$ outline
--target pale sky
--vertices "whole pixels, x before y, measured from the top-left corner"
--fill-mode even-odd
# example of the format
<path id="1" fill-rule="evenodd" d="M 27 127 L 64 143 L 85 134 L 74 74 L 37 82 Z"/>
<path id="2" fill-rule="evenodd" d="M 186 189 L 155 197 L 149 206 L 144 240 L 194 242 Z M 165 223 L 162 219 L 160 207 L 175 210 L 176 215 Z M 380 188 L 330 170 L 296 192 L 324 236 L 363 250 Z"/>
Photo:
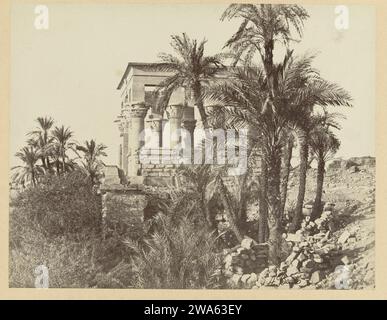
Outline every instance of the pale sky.
<path id="1" fill-rule="evenodd" d="M 93 138 L 108 146 L 106 163 L 118 164 L 119 131 L 114 121 L 120 110 L 120 95 L 116 88 L 128 62 L 155 62 L 159 52 L 170 52 L 170 35 L 185 32 L 192 38 L 207 39 L 206 53 L 211 54 L 219 52 L 226 41 L 236 31 L 239 21 L 223 22 L 219 19 L 226 6 L 221 4 L 169 5 L 133 5 L 49 4 L 49 30 L 36 30 L 34 26 L 34 4 L 18 4 L 14 2 L 12 10 L 11 45 L 11 106 L 10 157 L 11 165 L 15 164 L 14 154 L 25 145 L 26 133 L 35 127 L 34 119 L 40 116 L 52 116 L 58 125 L 70 126 L 78 142 Z M 334 6 L 305 6 L 311 16 L 305 25 L 302 43 L 293 45 L 296 53 L 302 54 L 307 51 L 320 52 L 315 62 L 323 77 L 339 84 L 351 93 L 354 99 L 354 109 L 336 108 L 347 115 L 347 120 L 343 122 L 343 128 L 338 134 L 343 144 L 337 155 L 343 157 L 375 155 L 375 25 L 374 8 L 367 6 L 349 6 L 349 30 L 337 31 L 334 24 L 335 17 Z"/>

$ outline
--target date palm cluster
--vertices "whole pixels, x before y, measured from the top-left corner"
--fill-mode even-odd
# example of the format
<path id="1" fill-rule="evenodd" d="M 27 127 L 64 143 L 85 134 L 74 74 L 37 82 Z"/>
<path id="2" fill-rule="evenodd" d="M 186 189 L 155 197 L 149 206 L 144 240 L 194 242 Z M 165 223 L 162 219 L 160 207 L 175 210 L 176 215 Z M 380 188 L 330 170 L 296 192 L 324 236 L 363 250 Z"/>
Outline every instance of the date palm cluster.
<path id="1" fill-rule="evenodd" d="M 36 121 L 38 125 L 35 129 L 28 133 L 27 145 L 17 152 L 15 156 L 21 160 L 22 164 L 12 168 L 13 173 L 12 178 L 13 183 L 24 187 L 31 186 L 36 186 L 46 175 L 55 175 L 60 176 L 75 170 L 80 170 L 86 173 L 92 183 L 94 183 L 102 163 L 99 158 L 106 155 L 105 151 L 106 147 L 102 144 L 97 144 L 95 140 L 85 141 L 85 145 L 79 145 L 74 139 L 74 133 L 70 128 L 63 126 L 54 126 L 54 120 L 50 117 L 38 117 Z"/>
<path id="2" fill-rule="evenodd" d="M 246 174 L 249 178 L 241 179 L 239 185 L 243 194 L 248 193 L 249 180 L 254 179 L 259 188 L 255 196 L 259 201 L 259 227 L 258 236 L 259 242 L 268 242 L 270 247 L 270 260 L 278 264 L 281 244 L 282 222 L 285 212 L 289 175 L 296 169 L 291 166 L 292 153 L 295 147 L 299 149 L 298 182 L 299 187 L 295 211 L 292 221 L 291 228 L 294 232 L 300 228 L 305 195 L 307 171 L 312 160 L 317 159 L 317 187 L 312 216 L 315 220 L 321 212 L 325 164 L 339 148 L 340 142 L 334 130 L 340 129 L 339 120 L 344 116 L 329 111 L 333 106 L 350 107 L 352 99 L 349 93 L 337 84 L 324 79 L 313 65 L 315 56 L 310 54 L 296 54 L 289 44 L 302 38 L 304 23 L 309 16 L 303 7 L 296 5 L 248 4 L 230 4 L 221 17 L 221 21 L 239 19 L 240 26 L 224 45 L 224 52 L 210 56 L 205 55 L 206 39 L 200 42 L 192 39 L 186 34 L 172 36 L 171 46 L 176 55 L 161 53 L 159 69 L 171 71 L 173 75 L 167 78 L 161 85 L 158 109 L 164 109 L 169 97 L 176 88 L 181 87 L 185 89 L 187 102 L 194 105 L 198 108 L 204 128 L 212 128 L 218 117 L 222 117 L 224 128 L 248 128 L 249 154 L 252 158 L 258 151 L 260 160 L 260 173 L 258 177 L 252 176 L 249 169 Z M 191 180 L 199 189 L 204 208 L 207 201 L 205 195 L 211 185 L 221 189 L 223 207 L 228 213 L 231 228 L 238 239 L 243 237 L 242 222 L 237 220 L 245 218 L 247 196 L 229 194 L 217 174 L 207 174 L 202 183 L 198 182 L 196 178 Z M 281 59 L 274 59 L 274 48 L 284 48 L 285 53 Z M 215 113 L 205 107 L 206 101 L 218 107 Z M 206 219 L 211 226 L 211 220 L 207 215 Z M 187 176 L 199 176 L 191 173 Z"/>

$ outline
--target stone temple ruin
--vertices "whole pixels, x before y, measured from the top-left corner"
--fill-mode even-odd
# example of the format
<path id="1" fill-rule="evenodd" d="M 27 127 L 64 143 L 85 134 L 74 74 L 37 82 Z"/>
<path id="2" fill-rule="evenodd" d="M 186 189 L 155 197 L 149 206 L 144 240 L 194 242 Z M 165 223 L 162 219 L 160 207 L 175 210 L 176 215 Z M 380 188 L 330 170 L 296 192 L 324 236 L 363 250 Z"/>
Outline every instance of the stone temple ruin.
<path id="1" fill-rule="evenodd" d="M 163 114 L 157 112 L 156 107 L 157 96 L 155 92 L 162 81 L 171 76 L 170 72 L 155 71 L 155 64 L 143 63 L 129 63 L 117 89 L 121 91 L 122 100 L 120 113 L 117 120 L 118 125 L 122 139 L 119 150 L 119 167 L 131 181 L 149 184 L 172 183 L 173 172 L 176 167 L 171 158 L 175 147 L 182 141 L 181 136 L 182 129 L 188 131 L 191 144 L 194 145 L 194 134 L 196 123 L 194 106 L 185 106 L 185 93 L 183 89 L 177 90 L 173 93 L 169 101 L 167 109 Z M 139 160 L 141 147 L 146 155 L 150 163 L 144 164 Z M 169 156 L 171 163 L 166 163 Z"/>
<path id="2" fill-rule="evenodd" d="M 176 172 L 181 163 L 189 165 L 193 163 L 195 153 L 199 150 L 205 136 L 199 112 L 192 104 L 183 88 L 173 91 L 164 113 L 157 112 L 156 105 L 160 90 L 156 91 L 164 79 L 172 75 L 172 72 L 160 71 L 154 63 L 129 63 L 117 87 L 121 94 L 121 107 L 116 122 L 120 133 L 119 158 L 118 165 L 105 165 L 103 172 L 102 184 L 100 188 L 103 204 L 103 217 L 126 222 L 130 225 L 135 225 L 142 222 L 147 205 L 147 199 L 145 189 L 179 185 L 179 181 Z M 208 115 L 215 111 L 216 105 L 210 101 L 204 101 Z M 229 188 L 235 187 L 234 177 L 226 177 L 224 179 L 225 185 Z M 211 128 L 223 128 L 222 117 L 218 118 L 217 123 L 211 123 Z M 116 217 L 112 212 L 116 206 L 120 207 L 120 217 Z M 219 155 L 214 150 L 214 157 Z M 228 148 L 226 156 L 230 157 Z M 238 140 L 242 141 L 239 135 Z M 188 154 L 185 150 L 189 150 Z M 234 159 L 238 158 L 239 154 Z"/>
<path id="3" fill-rule="evenodd" d="M 120 132 L 119 161 L 118 166 L 106 166 L 104 171 L 106 184 L 112 184 L 176 185 L 174 172 L 181 163 L 190 164 L 196 163 L 198 151 L 202 150 L 200 145 L 205 137 L 199 111 L 182 87 L 172 93 L 165 111 L 161 113 L 156 109 L 156 104 L 160 96 L 160 85 L 162 81 L 171 76 L 171 72 L 158 70 L 156 63 L 128 63 L 127 67 L 117 88 L 121 93 L 121 109 L 116 121 Z M 216 112 L 217 105 L 211 101 L 204 101 L 207 113 Z M 223 127 L 218 118 L 217 122 L 210 125 L 214 129 Z M 219 164 L 219 155 L 214 150 L 214 157 Z M 229 165 L 231 157 L 227 158 L 225 153 L 225 160 Z M 238 162 L 238 156 L 234 156 L 234 164 Z M 238 142 L 243 140 L 236 132 Z M 225 151 L 230 151 L 224 147 Z"/>

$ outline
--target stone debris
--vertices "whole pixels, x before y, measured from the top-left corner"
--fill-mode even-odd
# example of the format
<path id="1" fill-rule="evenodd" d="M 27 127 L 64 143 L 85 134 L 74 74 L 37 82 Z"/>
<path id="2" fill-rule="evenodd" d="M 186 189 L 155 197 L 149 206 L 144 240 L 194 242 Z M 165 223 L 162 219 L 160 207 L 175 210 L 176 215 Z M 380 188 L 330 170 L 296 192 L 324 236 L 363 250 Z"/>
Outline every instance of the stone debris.
<path id="1" fill-rule="evenodd" d="M 345 256 L 341 259 L 341 263 L 342 261 L 344 265 L 349 265 L 350 263 L 350 258 L 349 260 L 348 256 Z"/>
<path id="2" fill-rule="evenodd" d="M 344 244 L 351 236 L 351 233 L 349 231 L 345 230 L 341 235 L 338 240 L 339 245 L 340 244 Z"/>
<path id="3" fill-rule="evenodd" d="M 325 210 L 320 217 L 313 222 L 307 215 L 302 222 L 301 227 L 295 234 L 284 234 L 283 237 L 291 247 L 291 252 L 284 261 L 282 261 L 278 267 L 273 265 L 266 268 L 259 274 L 257 283 L 254 287 L 258 288 L 267 287 L 290 288 L 299 289 L 309 287 L 317 287 L 325 279 L 326 275 L 330 274 L 333 267 L 340 264 L 349 265 L 351 262 L 347 256 L 340 258 L 341 243 L 337 238 L 332 236 L 330 226 L 333 219 L 333 210 L 334 205 L 330 204 L 325 206 Z M 347 241 L 351 236 L 351 231 L 343 235 L 341 241 Z"/>
<path id="4" fill-rule="evenodd" d="M 306 240 L 293 246 L 292 251 L 288 257 L 282 262 L 279 267 L 275 266 L 271 266 L 262 271 L 260 275 L 256 286 L 258 287 L 266 286 L 279 287 L 283 288 L 284 286 L 292 288 L 303 288 L 311 284 L 318 284 L 324 277 L 324 272 L 330 268 L 330 261 L 333 260 L 332 256 L 336 255 L 338 251 L 338 247 L 333 243 L 328 243 L 326 239 L 326 233 L 318 232 L 316 237 L 312 236 L 308 236 Z"/>
<path id="5" fill-rule="evenodd" d="M 268 244 L 257 244 L 252 238 L 245 237 L 240 244 L 233 248 L 224 250 L 224 256 L 223 260 L 224 264 L 223 274 L 226 278 L 229 285 L 233 288 L 251 288 L 256 285 L 259 273 L 268 266 Z"/>

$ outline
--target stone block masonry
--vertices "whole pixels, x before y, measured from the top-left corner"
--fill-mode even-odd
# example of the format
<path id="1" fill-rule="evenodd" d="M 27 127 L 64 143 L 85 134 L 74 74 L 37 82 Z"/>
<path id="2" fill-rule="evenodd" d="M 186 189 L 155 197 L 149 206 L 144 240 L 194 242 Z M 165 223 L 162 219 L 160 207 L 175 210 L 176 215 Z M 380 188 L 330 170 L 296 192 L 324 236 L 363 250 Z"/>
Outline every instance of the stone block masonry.
<path id="1" fill-rule="evenodd" d="M 128 234 L 131 238 L 136 239 L 143 235 L 144 229 L 144 210 L 148 203 L 148 199 L 141 185 L 132 185 L 126 186 L 119 184 L 113 184 L 111 185 L 101 185 L 100 190 L 102 198 L 102 215 L 104 226 L 104 231 L 113 230 L 121 234 Z"/>
<path id="2" fill-rule="evenodd" d="M 141 164 L 141 174 L 144 178 L 144 183 L 147 185 L 161 186 L 172 185 L 176 185 L 175 177 L 176 179 L 176 171 L 179 165 L 167 164 Z"/>

